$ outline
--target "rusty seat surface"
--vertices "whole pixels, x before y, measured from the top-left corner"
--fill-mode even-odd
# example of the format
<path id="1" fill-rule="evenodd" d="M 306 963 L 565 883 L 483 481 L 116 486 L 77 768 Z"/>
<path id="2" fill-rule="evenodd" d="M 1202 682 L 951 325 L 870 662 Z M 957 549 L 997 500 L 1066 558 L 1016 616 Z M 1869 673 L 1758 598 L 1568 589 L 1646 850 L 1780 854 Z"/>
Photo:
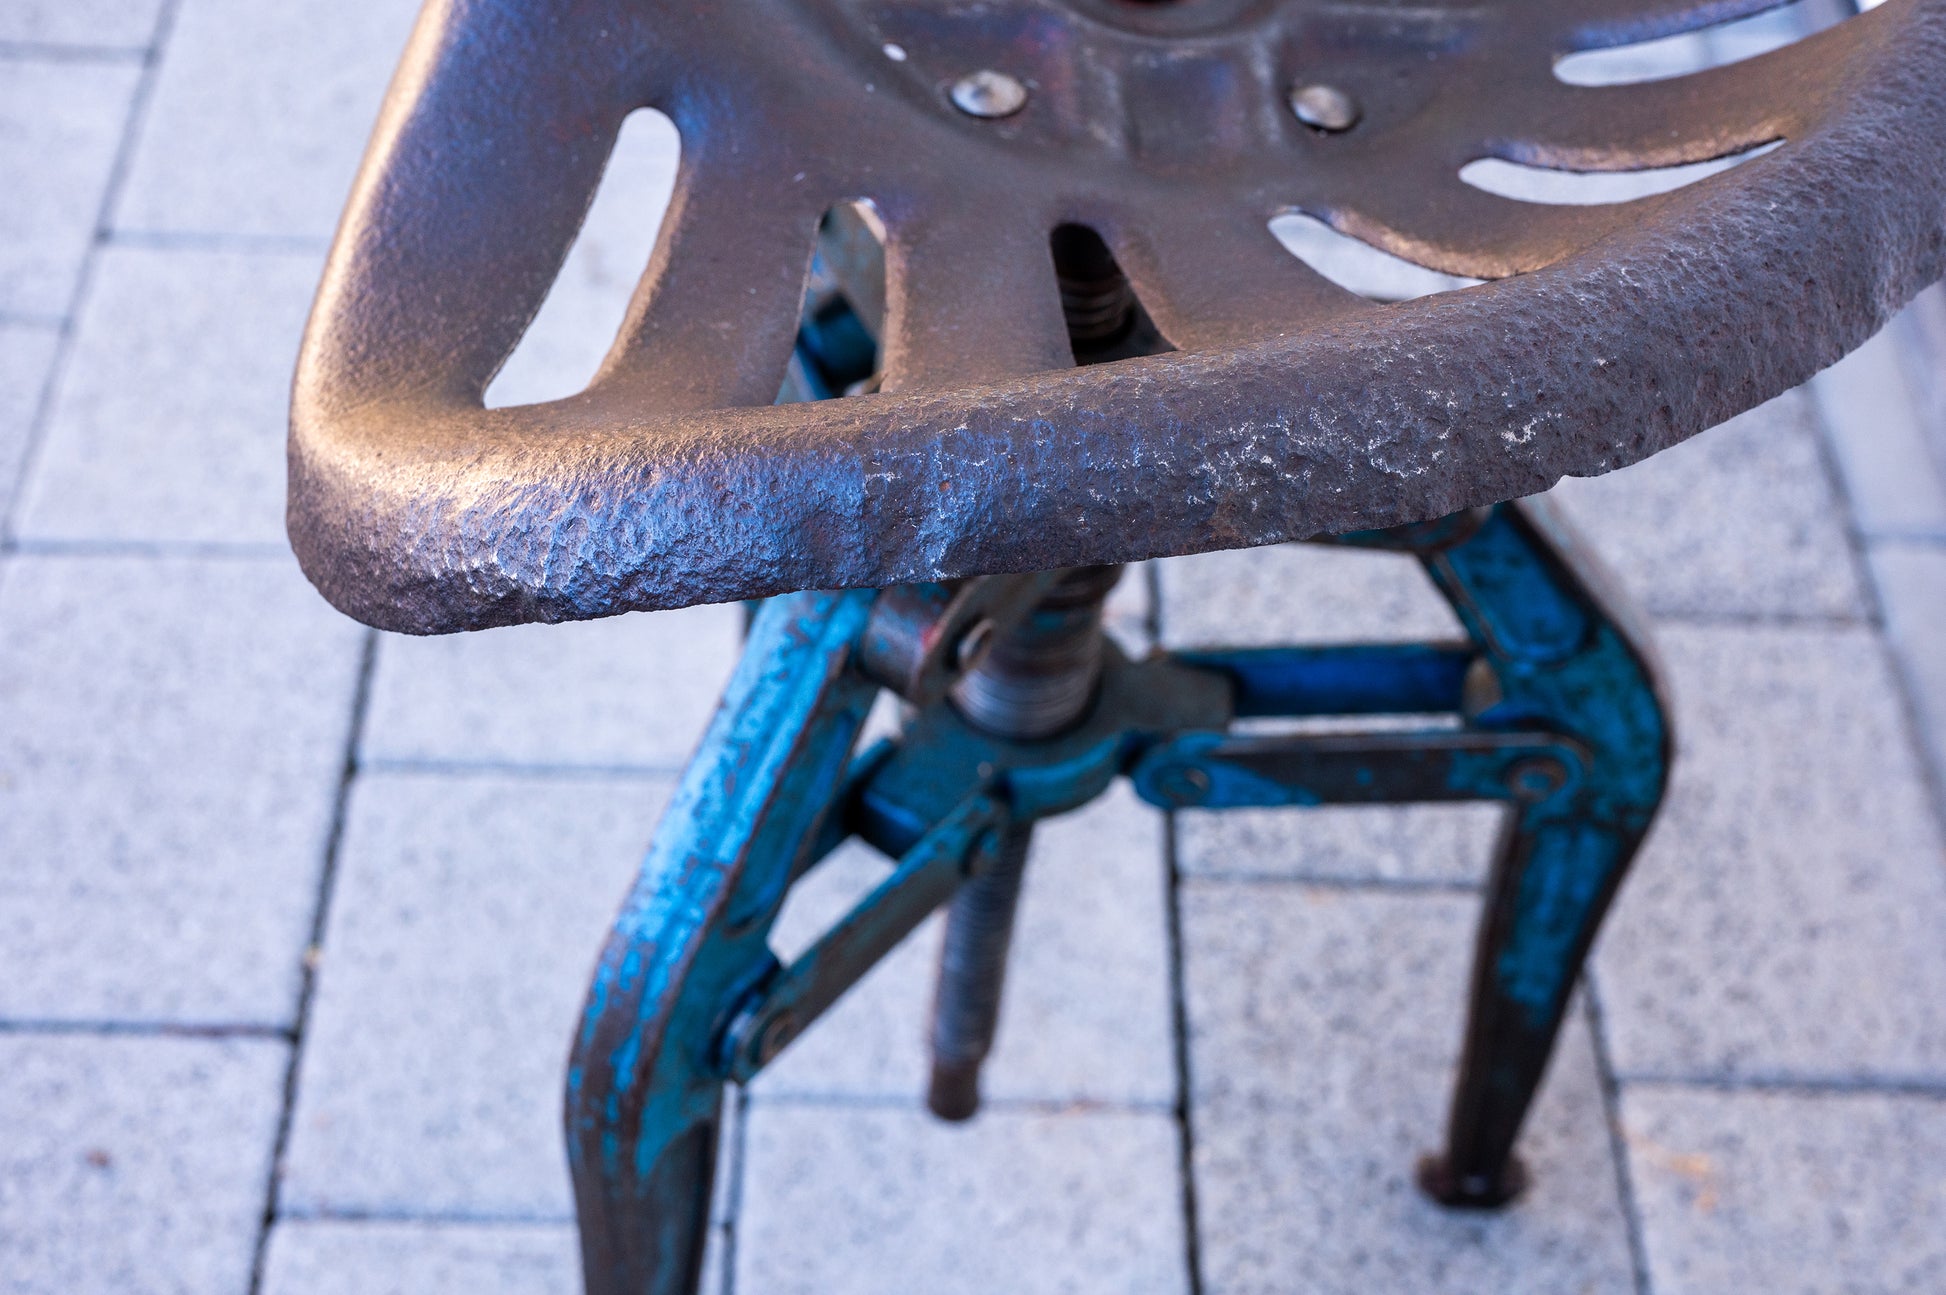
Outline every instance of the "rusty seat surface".
<path id="1" fill-rule="evenodd" d="M 1688 76 L 1610 87 L 1565 84 L 1554 72 L 1562 56 L 1676 33 L 1773 7 L 1768 0 L 1174 0 L 720 0 L 705 6 L 654 0 L 430 0 L 398 72 L 333 250 L 299 364 L 290 434 L 290 532 L 305 571 L 336 606 L 387 629 L 439 632 L 826 588 L 1133 560 L 1404 523 L 1521 495 L 1641 459 L 1798 383 L 1863 339 L 1946 266 L 1946 0 L 1894 0 L 1780 50 Z M 653 258 L 608 358 L 586 392 L 554 403 L 487 410 L 482 393 L 538 308 L 584 216 L 624 116 L 645 105 L 666 112 L 681 133 L 681 173 Z M 820 217 L 863 199 L 883 225 L 887 271 L 881 393 L 777 407 Z M 1075 369 L 1048 242 L 1068 222 L 1098 231 L 1174 352 Z M 1280 212 L 1304 212 L 1381 250 L 1486 284 L 1379 305 L 1338 287 L 1283 250 L 1266 226 Z M 1723 157 L 1772 150 L 1676 192 L 1606 205 L 1546 205 L 1487 194 L 1459 176 L 1481 157 L 1573 171 L 1630 170 Z M 978 68 L 1004 71 L 1031 91 L 1018 112 L 982 119 L 954 107 L 949 87 Z M 1358 107 L 1349 129 L 1317 130 L 1289 109 L 1291 86 L 1338 86 Z"/>

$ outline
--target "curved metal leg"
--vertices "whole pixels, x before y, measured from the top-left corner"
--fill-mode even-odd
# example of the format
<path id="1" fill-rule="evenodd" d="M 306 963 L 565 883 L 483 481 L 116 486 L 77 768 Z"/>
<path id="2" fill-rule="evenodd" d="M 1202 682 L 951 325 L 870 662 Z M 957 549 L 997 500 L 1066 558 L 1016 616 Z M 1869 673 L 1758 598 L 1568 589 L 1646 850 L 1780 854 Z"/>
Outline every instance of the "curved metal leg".
<path id="1" fill-rule="evenodd" d="M 1579 769 L 1550 757 L 1528 760 L 1505 773 L 1505 792 L 1514 802 L 1493 869 L 1476 953 L 1469 1018 L 1445 1153 L 1421 1163 L 1421 1185 L 1444 1204 L 1471 1207 L 1498 1207 L 1520 1192 L 1525 1177 L 1510 1153 L 1547 1064 L 1571 993 L 1597 928 L 1661 800 L 1669 759 L 1669 731 L 1651 654 L 1628 622 L 1628 609 L 1562 521 L 1541 505 L 1500 506 L 1467 540 L 1425 557 L 1429 569 L 1484 649 L 1493 678 L 1476 680 L 1473 723 L 1486 727 L 1540 724 L 1574 739 L 1587 756 Z"/>
<path id="2" fill-rule="evenodd" d="M 697 1286 L 705 1243 L 723 1082 L 730 1072 L 726 1035 L 734 1007 L 778 971 L 765 937 L 790 882 L 814 857 L 822 821 L 833 805 L 851 748 L 875 689 L 845 666 L 875 595 L 866 593 L 803 594 L 772 600 L 756 620 L 747 650 L 704 741 L 681 783 L 601 955 L 569 1066 L 566 1123 L 582 1243 L 585 1284 L 591 1295 L 689 1295 Z"/>

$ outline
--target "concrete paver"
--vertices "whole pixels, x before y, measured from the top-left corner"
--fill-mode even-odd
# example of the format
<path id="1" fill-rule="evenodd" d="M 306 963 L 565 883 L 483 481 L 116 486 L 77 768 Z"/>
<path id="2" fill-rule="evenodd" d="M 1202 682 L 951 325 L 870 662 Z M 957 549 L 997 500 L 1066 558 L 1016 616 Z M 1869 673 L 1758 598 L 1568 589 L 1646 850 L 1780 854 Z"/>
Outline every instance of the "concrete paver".
<path id="1" fill-rule="evenodd" d="M 291 1025 L 331 816 L 339 786 L 363 632 L 325 607 L 287 559 L 268 561 L 15 556 L 0 582 L 0 859 L 0 1019 Z"/>
<path id="2" fill-rule="evenodd" d="M 565 1224 L 506 1224 L 294 1220 L 281 1222 L 270 1233 L 262 1295 L 561 1295 L 579 1280 L 578 1244 L 572 1227 Z"/>
<path id="3" fill-rule="evenodd" d="M 1803 392 L 1792 392 L 1621 472 L 1590 479 L 1568 479 L 1551 492 L 1646 611 L 1665 617 L 1774 617 L 1860 619 L 1866 605 L 1838 499 L 1824 464 L 1814 406 Z"/>
<path id="4" fill-rule="evenodd" d="M 182 0 L 113 224 L 119 230 L 294 237 L 324 240 L 334 229 L 381 98 L 419 9 L 418 0 L 367 0 L 354 4 L 309 0 L 267 5 L 248 0 Z"/>
<path id="5" fill-rule="evenodd" d="M 1946 547 L 1886 542 L 1872 546 L 1870 564 L 1892 642 L 1906 681 L 1922 741 L 1928 750 L 1937 786 L 1946 787 Z"/>
<path id="6" fill-rule="evenodd" d="M 1903 371 L 1903 358 L 1895 330 L 1888 329 L 1814 379 L 1810 385 L 1846 486 L 1854 523 L 1864 536 L 1946 537 L 1946 483 L 1935 469 L 1925 442 L 1925 429 Z"/>
<path id="7" fill-rule="evenodd" d="M 1138 1295 L 1182 1295 L 1188 1290 L 1178 1171 L 1180 1155 L 1175 1124 L 1167 1115 L 1074 1108 L 1052 1111 L 987 1111 L 970 1125 L 948 1126 L 912 1109 L 758 1103 L 751 1110 L 734 1261 L 734 1289 L 776 1295 L 825 1295 L 834 1290 L 876 1295 L 921 1289 L 941 1295 L 981 1295 L 1000 1290 L 1026 1295 L 1098 1290 Z"/>
<path id="8" fill-rule="evenodd" d="M 289 401 L 290 369 L 320 268 L 316 254 L 110 247 L 103 250 L 16 527 L 26 538 L 284 544 L 284 415 Z"/>
<path id="9" fill-rule="evenodd" d="M 12 494 L 30 449 L 33 424 L 59 343 L 59 332 L 48 324 L 0 323 L 0 511 Z"/>
<path id="10" fill-rule="evenodd" d="M 460 635 L 418 638 L 386 634 L 381 639 L 362 754 L 369 761 L 678 769 L 687 758 L 708 724 L 740 649 L 742 610 L 734 604 L 555 626 L 516 626 Z"/>
<path id="11" fill-rule="evenodd" d="M 46 61 L 0 56 L 0 176 L 8 177 L 8 200 L 0 206 L 0 314 L 54 320 L 67 312 L 104 197 L 141 71 L 134 64 Z"/>
<path id="12" fill-rule="evenodd" d="M 1464 638 L 1458 622 L 1417 562 L 1408 555 L 1316 545 L 1285 545 L 1172 559 L 1158 564 L 1161 635 L 1165 647 L 1249 646 L 1346 641 L 1399 641 Z"/>
<path id="13" fill-rule="evenodd" d="M 1401 807 L 1335 806 L 1259 810 L 1187 811 L 1177 815 L 1177 862 L 1184 875 L 1209 878 L 1332 881 L 1375 881 L 1462 887 L 1483 881 L 1490 863 L 1503 808 L 1493 804 L 1431 805 Z"/>
<path id="14" fill-rule="evenodd" d="M 567 1218 L 571 1212 L 560 1129 L 563 1069 L 590 970 L 668 792 L 666 781 L 638 779 L 451 777 L 405 774 L 361 778 L 352 801 L 299 1082 L 280 1208 L 296 1216 L 341 1213 L 470 1218 Z"/>
<path id="15" fill-rule="evenodd" d="M 13 1295 L 68 1295 L 111 1291 L 121 1295 L 247 1295 L 262 1217 L 289 1049 L 282 1040 L 71 1035 L 0 1035 L 0 1111 L 5 1111 L 6 1136 L 0 1139 L 0 1286 Z"/>
<path id="16" fill-rule="evenodd" d="M 1680 750 L 1666 804 L 1604 930 L 1595 961 L 1615 1064 L 1623 1076 L 1946 1080 L 1946 856 L 1881 645 L 1867 629 L 1665 628 L 1658 639 L 1673 676 Z"/>
<path id="17" fill-rule="evenodd" d="M 1621 1295 L 1634 1289 L 1628 1239 L 1590 1039 L 1579 1020 L 1571 1021 L 1519 1149 L 1535 1180 L 1527 1195 L 1505 1212 L 1487 1215 L 1443 1212 L 1420 1195 L 1411 1179 L 1418 1154 L 1437 1148 L 1455 1068 L 1478 901 L 1471 896 L 1377 893 L 1276 884 L 1193 882 L 1182 899 L 1197 1204 L 1205 1290 L 1217 1295 L 1289 1291 L 1296 1272 L 1310 1291 L 1602 1291 Z"/>
<path id="18" fill-rule="evenodd" d="M 1654 1295 L 1699 1295 L 1758 1290 L 1781 1295 L 1839 1292 L 1878 1295 L 1926 1295 L 1946 1287 L 1946 1173 L 1946 1100 L 1867 1093 L 1720 1092 L 1634 1085 L 1625 1090 L 1622 1105 L 1634 1193 L 1643 1222 L 1644 1246 Z"/>
<path id="19" fill-rule="evenodd" d="M 93 50 L 139 50 L 152 40 L 164 0 L 10 0 L 0 11 L 0 40 L 25 44 L 83 48 Z"/>

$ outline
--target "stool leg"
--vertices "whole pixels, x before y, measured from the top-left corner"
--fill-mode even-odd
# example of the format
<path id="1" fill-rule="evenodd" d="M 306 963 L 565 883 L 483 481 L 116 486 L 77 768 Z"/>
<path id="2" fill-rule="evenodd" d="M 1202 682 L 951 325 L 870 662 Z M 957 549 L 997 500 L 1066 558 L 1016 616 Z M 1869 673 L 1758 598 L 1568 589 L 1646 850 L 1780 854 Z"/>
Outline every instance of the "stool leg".
<path id="1" fill-rule="evenodd" d="M 932 1060 L 928 1104 L 935 1116 L 954 1121 L 969 1119 L 979 1110 L 979 1075 L 994 1038 L 1018 901 L 1031 839 L 1031 828 L 1021 825 L 1007 828 L 998 860 L 989 871 L 963 884 L 950 904 L 930 1027 Z"/>
<path id="2" fill-rule="evenodd" d="M 1540 500 L 1497 507 L 1469 537 L 1423 556 L 1429 571 L 1483 650 L 1492 681 L 1482 681 L 1471 722 L 1485 728 L 1538 724 L 1570 738 L 1585 752 L 1585 767 L 1575 772 L 1542 760 L 1513 771 L 1502 791 L 1514 802 L 1493 867 L 1476 952 L 1468 1023 L 1444 1155 L 1422 1161 L 1420 1179 L 1427 1191 L 1446 1205 L 1497 1207 L 1521 1191 L 1524 1175 L 1512 1156 L 1513 1144 L 1547 1065 L 1571 993 L 1600 923 L 1660 803 L 1670 757 L 1669 727 L 1652 652 L 1633 624 L 1631 609 L 1569 527 Z"/>
<path id="3" fill-rule="evenodd" d="M 774 599 L 759 613 L 743 657 L 701 747 L 685 773 L 599 960 L 569 1064 L 566 1110 L 567 1137 L 588 1295 L 692 1295 L 698 1284 L 707 1236 L 717 1133 L 728 1064 L 726 1030 L 739 1004 L 777 972 L 768 931 L 791 881 L 813 859 L 820 827 L 836 799 L 851 748 L 875 690 L 846 665 L 864 624 L 873 593 L 805 594 Z"/>
<path id="4" fill-rule="evenodd" d="M 1494 1208 L 1512 1200 L 1527 1184 L 1524 1170 L 1511 1150 L 1547 1065 L 1585 955 L 1636 845 L 1603 825 L 1569 819 L 1546 820 L 1522 811 L 1511 818 L 1494 866 L 1473 971 L 1469 1017 L 1444 1154 L 1420 1162 L 1420 1185 L 1437 1200 L 1457 1207 Z"/>

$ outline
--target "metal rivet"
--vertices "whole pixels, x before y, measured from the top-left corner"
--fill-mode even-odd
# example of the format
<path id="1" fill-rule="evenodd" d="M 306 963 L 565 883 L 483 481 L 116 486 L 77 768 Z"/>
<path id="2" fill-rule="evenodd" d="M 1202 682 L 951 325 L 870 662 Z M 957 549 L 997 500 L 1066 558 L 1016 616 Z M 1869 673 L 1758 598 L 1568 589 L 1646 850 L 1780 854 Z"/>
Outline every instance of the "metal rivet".
<path id="1" fill-rule="evenodd" d="M 989 69 L 983 69 L 962 78 L 953 85 L 950 94 L 953 104 L 966 114 L 985 119 L 1004 118 L 1017 112 L 1027 103 L 1028 91 L 1024 84 L 1013 76 Z"/>
<path id="2" fill-rule="evenodd" d="M 960 637 L 954 649 L 954 660 L 957 669 L 962 672 L 971 670 L 982 660 L 992 645 L 994 630 L 993 622 L 987 618 L 982 618 L 969 627 Z"/>
<path id="3" fill-rule="evenodd" d="M 1291 109 L 1300 122 L 1317 129 L 1333 133 L 1348 130 L 1358 122 L 1361 114 L 1358 105 L 1342 90 L 1326 84 L 1292 85 L 1287 97 Z"/>

